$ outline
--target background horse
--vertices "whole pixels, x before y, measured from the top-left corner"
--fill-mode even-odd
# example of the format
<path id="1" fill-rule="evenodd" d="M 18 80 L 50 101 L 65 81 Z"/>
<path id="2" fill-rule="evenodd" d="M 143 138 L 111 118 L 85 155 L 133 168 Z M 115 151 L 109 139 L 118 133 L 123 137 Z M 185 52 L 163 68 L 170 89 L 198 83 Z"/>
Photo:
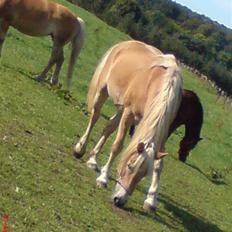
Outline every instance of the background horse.
<path id="1" fill-rule="evenodd" d="M 200 134 L 203 122 L 203 108 L 199 98 L 198 97 L 193 91 L 187 90 L 183 90 L 181 104 L 175 119 L 171 125 L 169 131 L 169 136 L 179 127 L 182 125 L 186 126 L 185 127 L 185 134 L 183 138 L 180 143 L 180 147 L 178 152 L 179 154 L 179 160 L 185 162 L 189 153 L 197 144 L 202 138 L 200 138 Z M 130 129 L 130 136 L 132 137 L 134 133 L 135 128 L 134 124 Z"/>
<path id="2" fill-rule="evenodd" d="M 66 86 L 68 90 L 70 89 L 74 66 L 77 58 L 83 45 L 84 37 L 84 21 L 73 14 L 65 7 L 57 3 L 49 2 L 46 0 L 0 0 L 0 57 L 1 55 L 2 46 L 8 30 L 9 26 L 12 26 L 21 32 L 31 36 L 44 36 L 51 35 L 53 42 L 53 47 L 51 55 L 47 65 L 38 77 L 35 80 L 42 81 L 45 79 L 46 75 L 53 65 L 57 65 L 51 79 L 51 84 L 57 84 L 60 70 L 64 60 L 63 49 L 64 45 L 71 41 L 72 47 L 68 70 Z"/>
<path id="3" fill-rule="evenodd" d="M 101 108 L 109 95 L 117 108 L 117 113 L 110 119 L 109 123 L 104 130 L 100 139 L 91 153 L 91 156 L 87 163 L 90 168 L 97 169 L 97 156 L 109 136 L 118 128 L 116 138 L 111 148 L 109 159 L 103 167 L 97 180 L 97 184 L 102 187 L 106 186 L 109 174 L 113 161 L 122 148 L 124 139 L 128 129 L 135 123 L 141 121 L 129 145 L 124 153 L 125 167 L 123 164 L 120 172 L 119 181 L 113 198 L 115 205 L 120 206 L 124 204 L 136 185 L 153 167 L 155 156 L 158 152 L 163 150 L 164 144 L 168 136 L 169 127 L 175 117 L 181 101 L 182 91 L 182 79 L 174 55 L 164 55 L 157 49 L 153 47 L 137 41 L 126 41 L 118 44 L 111 48 L 105 55 L 96 70 L 90 85 L 88 96 L 88 109 L 91 114 L 89 123 L 86 131 L 74 148 L 74 155 L 78 158 L 84 155 L 89 138 L 91 132 L 100 115 Z M 153 200 L 150 192 L 145 204 L 154 207 Z M 156 166 L 161 167 L 161 158 Z M 153 178 L 157 180 L 156 170 Z M 153 180 L 151 188 L 156 184 Z"/>

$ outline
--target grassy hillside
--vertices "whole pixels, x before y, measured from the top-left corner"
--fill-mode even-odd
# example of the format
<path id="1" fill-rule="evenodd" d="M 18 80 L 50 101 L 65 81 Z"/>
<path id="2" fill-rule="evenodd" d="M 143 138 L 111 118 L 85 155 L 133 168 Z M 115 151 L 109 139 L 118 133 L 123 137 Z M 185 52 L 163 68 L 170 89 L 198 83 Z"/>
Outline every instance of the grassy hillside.
<path id="1" fill-rule="evenodd" d="M 89 11 L 93 12 L 105 21 L 132 36 L 133 38 L 144 41 L 160 48 L 167 53 L 174 53 L 178 59 L 182 60 L 190 66 L 195 68 L 202 73 L 206 75 L 220 87 L 230 95 L 232 95 L 232 30 L 225 27 L 217 23 L 202 15 L 197 14 L 186 7 L 182 6 L 175 1 L 167 0 L 110 0 L 106 1 L 68 0 L 72 2 L 76 2 Z"/>
<path id="2" fill-rule="evenodd" d="M 231 110 L 223 104 L 223 100 L 216 101 L 217 97 L 207 84 L 196 79 L 193 74 L 183 70 L 185 87 L 194 90 L 201 97 L 205 112 L 205 121 L 202 135 L 204 139 L 192 153 L 186 165 L 180 163 L 177 159 L 178 144 L 183 130 L 179 130 L 170 139 L 167 146 L 167 150 L 171 155 L 165 159 L 165 167 L 161 178 L 160 203 L 156 214 L 145 214 L 142 209 L 144 194 L 148 185 L 148 180 L 143 181 L 139 186 L 124 209 L 115 208 L 110 201 L 112 190 L 115 183 L 111 181 L 107 190 L 102 190 L 95 187 L 96 174 L 86 168 L 85 162 L 88 155 L 82 160 L 75 160 L 72 155 L 73 145 L 86 128 L 87 120 L 85 109 L 85 101 L 88 85 L 98 60 L 106 50 L 116 42 L 128 39 L 129 37 L 108 26 L 89 13 L 72 5 L 60 0 L 64 4 L 85 20 L 87 25 L 87 40 L 75 71 L 72 93 L 73 99 L 65 100 L 61 92 L 51 89 L 47 84 L 38 84 L 31 78 L 38 73 L 46 63 L 51 49 L 51 41 L 47 38 L 32 38 L 19 33 L 13 29 L 10 30 L 3 51 L 3 56 L 0 62 L 0 216 L 8 213 L 10 217 L 9 226 L 11 232 L 31 231 L 35 232 L 50 231 L 146 231 L 208 231 L 231 231 L 232 223 L 232 171 L 226 175 L 222 170 L 231 168 L 232 162 L 231 152 L 232 126 L 231 118 L 232 114 Z M 106 121 L 104 116 L 97 125 L 88 148 L 89 151 L 96 141 Z M 101 164 L 106 160 L 113 139 L 112 137 L 102 151 Z M 111 116 L 114 110 L 109 101 L 104 110 L 104 115 Z M 65 78 L 67 67 L 66 62 L 60 77 Z M 67 46 L 66 51 L 66 57 L 70 54 Z M 223 178 L 218 177 L 222 172 Z"/>

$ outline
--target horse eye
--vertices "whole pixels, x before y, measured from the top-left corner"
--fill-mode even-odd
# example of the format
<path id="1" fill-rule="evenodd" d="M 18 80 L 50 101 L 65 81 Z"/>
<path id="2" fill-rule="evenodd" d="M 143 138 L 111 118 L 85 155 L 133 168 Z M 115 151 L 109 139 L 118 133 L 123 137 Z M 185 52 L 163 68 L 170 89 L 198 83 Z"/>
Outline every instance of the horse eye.
<path id="1" fill-rule="evenodd" d="M 127 166 L 130 172 L 132 172 L 132 165 L 129 163 Z"/>

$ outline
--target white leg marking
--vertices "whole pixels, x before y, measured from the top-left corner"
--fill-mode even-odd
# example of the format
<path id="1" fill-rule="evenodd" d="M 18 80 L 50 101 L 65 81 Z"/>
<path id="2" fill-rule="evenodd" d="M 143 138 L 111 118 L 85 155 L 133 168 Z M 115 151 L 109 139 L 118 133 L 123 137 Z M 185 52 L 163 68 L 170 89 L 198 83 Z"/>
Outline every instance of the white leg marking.
<path id="1" fill-rule="evenodd" d="M 156 208 L 157 204 L 157 198 L 158 194 L 159 186 L 160 177 L 163 166 L 163 160 L 161 159 L 154 161 L 154 167 L 152 176 L 152 180 L 151 185 L 148 191 L 148 193 L 144 202 L 144 208 L 146 208 L 150 207 L 152 209 Z"/>
<path id="2" fill-rule="evenodd" d="M 93 170 L 98 171 L 99 169 L 97 161 L 95 156 L 91 156 L 87 162 L 86 164 L 88 165 L 86 166 Z"/>
<path id="3" fill-rule="evenodd" d="M 99 176 L 96 180 L 98 184 L 99 182 L 100 186 L 102 184 L 106 186 L 108 182 L 109 173 L 110 171 L 111 165 L 107 164 L 101 169 L 101 171 Z"/>

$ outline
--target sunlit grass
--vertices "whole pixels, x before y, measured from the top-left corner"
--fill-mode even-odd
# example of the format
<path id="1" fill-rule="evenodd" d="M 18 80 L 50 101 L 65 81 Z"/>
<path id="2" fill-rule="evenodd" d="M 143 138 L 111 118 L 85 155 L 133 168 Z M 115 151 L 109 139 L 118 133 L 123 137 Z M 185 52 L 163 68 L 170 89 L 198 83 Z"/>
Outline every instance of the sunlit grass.
<path id="1" fill-rule="evenodd" d="M 223 100 L 217 98 L 213 90 L 204 82 L 199 80 L 187 70 L 183 70 L 184 82 L 186 88 L 194 90 L 200 97 L 205 111 L 205 120 L 202 133 L 203 141 L 193 150 L 186 166 L 177 160 L 178 144 L 182 135 L 183 129 L 177 131 L 170 139 L 167 146 L 167 151 L 171 154 L 166 159 L 161 181 L 160 196 L 160 203 L 156 214 L 145 214 L 142 209 L 143 200 L 148 184 L 148 179 L 142 182 L 133 195 L 124 210 L 115 208 L 110 201 L 111 192 L 115 183 L 111 180 L 107 190 L 100 190 L 95 187 L 96 173 L 87 169 L 85 164 L 88 154 L 81 160 L 75 160 L 72 155 L 72 147 L 79 136 L 84 132 L 87 122 L 85 103 L 88 85 L 97 63 L 106 50 L 114 44 L 129 37 L 108 26 L 92 15 L 85 11 L 63 1 L 58 1 L 70 7 L 74 12 L 86 21 L 87 29 L 86 43 L 75 70 L 72 92 L 72 99 L 66 100 L 60 91 L 51 89 L 48 84 L 38 84 L 31 78 L 40 72 L 46 63 L 51 49 L 51 41 L 47 38 L 31 38 L 11 29 L 6 40 L 0 65 L 0 216 L 10 214 L 9 228 L 13 231 L 150 231 L 230 231 L 232 218 L 231 209 L 232 201 L 231 186 L 232 176 L 230 171 L 224 176 L 222 181 L 214 183 L 212 169 L 220 172 L 232 165 L 231 146 L 232 134 L 231 109 L 224 105 Z M 89 151 L 96 141 L 107 119 L 102 118 L 96 126 L 87 151 Z M 106 160 L 113 138 L 111 137 L 102 152 L 101 163 Z M 107 116 L 111 116 L 115 112 L 109 101 L 103 112 Z M 67 60 L 61 72 L 61 84 L 66 76 Z M 65 57 L 69 58 L 69 46 L 65 52 Z"/>

